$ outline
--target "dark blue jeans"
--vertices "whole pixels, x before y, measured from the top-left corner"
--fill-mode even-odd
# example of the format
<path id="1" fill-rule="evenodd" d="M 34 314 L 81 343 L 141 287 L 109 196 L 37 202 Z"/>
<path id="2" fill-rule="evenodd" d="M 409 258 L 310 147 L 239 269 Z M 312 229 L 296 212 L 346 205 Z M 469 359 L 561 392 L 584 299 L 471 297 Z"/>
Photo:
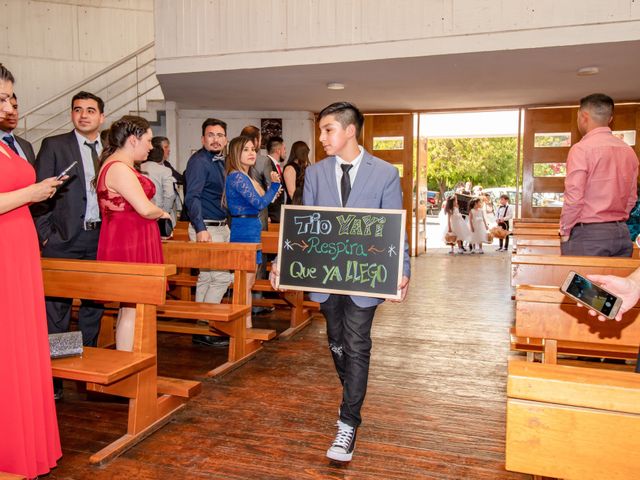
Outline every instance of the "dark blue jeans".
<path id="1" fill-rule="evenodd" d="M 346 295 L 330 295 L 327 301 L 323 302 L 320 307 L 326 319 L 329 346 L 338 375 L 343 387 L 343 395 L 340 418 L 342 422 L 354 427 L 359 426 L 362 420 L 360 412 L 366 393 L 371 349 L 372 343 L 370 334 L 374 315 L 377 307 L 359 307 Z"/>

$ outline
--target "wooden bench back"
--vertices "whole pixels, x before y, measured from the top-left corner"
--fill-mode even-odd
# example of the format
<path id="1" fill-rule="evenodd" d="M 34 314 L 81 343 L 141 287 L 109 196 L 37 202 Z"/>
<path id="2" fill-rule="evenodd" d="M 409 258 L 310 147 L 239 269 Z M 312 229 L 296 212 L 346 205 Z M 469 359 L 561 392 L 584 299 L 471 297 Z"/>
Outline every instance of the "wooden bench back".
<path id="1" fill-rule="evenodd" d="M 174 264 L 179 268 L 197 268 L 217 270 L 237 270 L 249 272 L 254 272 L 257 266 L 256 261 L 256 254 L 262 245 L 251 243 L 202 243 L 170 240 L 163 242 L 163 252 L 165 264 Z"/>
<path id="2" fill-rule="evenodd" d="M 273 231 L 262 231 L 261 237 L 262 249 L 263 253 L 272 254 L 278 254 L 279 236 L 279 231 L 275 230 Z"/>
<path id="3" fill-rule="evenodd" d="M 515 237 L 516 254 L 521 255 L 560 255 L 561 253 L 559 237 L 528 236 Z M 640 258 L 640 249 L 634 242 L 633 249 L 632 258 L 636 259 Z"/>
<path id="4" fill-rule="evenodd" d="M 136 319 L 133 352 L 156 354 L 156 306 L 165 304 L 167 277 L 177 272 L 175 265 L 165 265 L 61 259 L 44 258 L 41 260 L 45 295 L 55 297 L 88 299 L 99 301 L 111 301 L 125 303 L 132 303 L 136 305 Z"/>
<path id="5" fill-rule="evenodd" d="M 517 226 L 513 228 L 513 235 L 518 236 L 542 237 L 549 238 L 558 238 L 558 228 L 551 228 L 533 227 L 533 228 Z"/>
<path id="6" fill-rule="evenodd" d="M 621 322 L 609 321 L 601 322 L 595 317 L 589 315 L 587 309 L 578 307 L 575 302 L 560 292 L 558 286 L 533 286 L 523 285 L 516 288 L 516 311 L 515 334 L 520 337 L 527 337 L 596 344 L 604 344 L 621 346 L 636 347 L 640 344 L 640 310 L 637 306 L 625 313 Z"/>
<path id="7" fill-rule="evenodd" d="M 194 268 L 216 270 L 234 270 L 233 291 L 232 303 L 243 305 L 247 303 L 245 294 L 247 282 L 247 273 L 256 271 L 257 266 L 256 259 L 257 251 L 261 248 L 261 244 L 249 243 L 205 243 L 178 241 L 163 241 L 163 255 L 166 263 L 175 264 L 179 268 Z"/>
<path id="8" fill-rule="evenodd" d="M 512 256 L 512 282 L 514 286 L 525 285 L 560 286 L 570 271 L 575 271 L 579 273 L 604 274 L 609 274 L 621 276 L 627 276 L 640 266 L 640 260 L 629 258 L 595 257 L 581 257 L 554 255 L 525 255 L 517 254 Z"/>

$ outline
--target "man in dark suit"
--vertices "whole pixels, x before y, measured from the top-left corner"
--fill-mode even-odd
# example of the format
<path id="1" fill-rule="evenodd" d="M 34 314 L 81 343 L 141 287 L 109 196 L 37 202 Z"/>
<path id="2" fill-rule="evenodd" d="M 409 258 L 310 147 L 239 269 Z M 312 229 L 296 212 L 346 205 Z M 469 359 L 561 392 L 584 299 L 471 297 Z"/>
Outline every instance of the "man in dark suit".
<path id="1" fill-rule="evenodd" d="M 280 183 L 284 185 L 284 179 L 282 169 L 280 163 L 286 154 L 286 148 L 283 139 L 277 135 L 269 138 L 266 145 L 268 153 L 266 157 L 259 157 L 256 161 L 255 169 L 258 176 L 258 180 L 266 192 L 271 184 L 271 171 L 277 172 L 280 177 Z M 277 197 L 268 207 L 268 217 L 271 223 L 280 223 L 281 205 L 286 203 L 286 189 L 283 189 L 282 194 Z"/>
<path id="2" fill-rule="evenodd" d="M 73 97 L 71 105 L 71 117 L 75 128 L 71 132 L 50 137 L 44 139 L 36 160 L 35 167 L 38 180 L 58 175 L 73 163 L 78 162 L 68 173 L 68 180 L 60 186 L 53 198 L 46 202 L 33 206 L 32 211 L 34 215 L 43 257 L 95 260 L 101 223 L 96 192 L 92 182 L 99 169 L 98 157 L 102 150 L 99 131 L 104 119 L 104 102 L 99 97 L 87 92 L 80 92 Z M 103 308 L 92 302 L 83 300 L 79 312 L 79 327 L 82 332 L 84 345 L 96 346 Z M 46 307 L 49 333 L 65 332 L 69 327 L 71 300 L 59 298 L 47 298 Z"/>
<path id="3" fill-rule="evenodd" d="M 14 134 L 13 131 L 17 126 L 19 117 L 17 96 L 15 94 L 11 97 L 10 102 L 13 107 L 13 111 L 7 114 L 5 118 L 0 121 L 0 140 L 8 146 L 18 155 L 26 160 L 32 165 L 35 163 L 35 154 L 31 143 L 25 139 Z"/>

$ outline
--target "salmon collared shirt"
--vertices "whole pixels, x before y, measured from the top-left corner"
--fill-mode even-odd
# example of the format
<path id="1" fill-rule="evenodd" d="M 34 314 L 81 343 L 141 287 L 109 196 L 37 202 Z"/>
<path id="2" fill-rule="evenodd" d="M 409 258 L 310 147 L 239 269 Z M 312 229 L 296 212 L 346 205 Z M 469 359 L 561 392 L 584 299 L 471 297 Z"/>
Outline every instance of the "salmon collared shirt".
<path id="1" fill-rule="evenodd" d="M 636 205 L 637 193 L 638 159 L 633 149 L 620 139 L 614 136 L 609 127 L 598 127 L 590 131 L 577 143 L 571 147 L 567 160 L 567 171 L 565 180 L 564 203 L 560 219 L 560 234 L 567 237 L 576 223 L 598 223 L 616 221 L 626 221 L 631 210 Z"/>

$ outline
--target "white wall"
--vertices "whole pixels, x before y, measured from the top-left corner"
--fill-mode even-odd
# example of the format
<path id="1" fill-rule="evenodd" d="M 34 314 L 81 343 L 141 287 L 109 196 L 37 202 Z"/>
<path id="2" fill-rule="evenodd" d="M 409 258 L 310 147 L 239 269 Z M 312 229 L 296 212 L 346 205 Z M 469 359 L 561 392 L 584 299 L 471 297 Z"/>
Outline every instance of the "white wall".
<path id="1" fill-rule="evenodd" d="M 4 0 L 0 5 L 0 55 L 2 63 L 10 69 L 17 79 L 16 90 L 19 97 L 21 111 L 25 111 L 109 65 L 153 40 L 153 0 Z"/>
<path id="2" fill-rule="evenodd" d="M 176 109 L 174 102 L 167 102 L 167 129 L 172 146 L 171 162 L 181 172 L 186 168 L 186 164 L 192 152 L 201 148 L 201 127 L 204 120 L 210 117 L 221 119 L 228 124 L 228 141 L 238 135 L 244 126 L 251 125 L 260 126 L 260 119 L 265 118 L 281 118 L 283 127 L 283 138 L 288 149 L 296 141 L 301 140 L 306 142 L 312 150 L 309 158 L 313 158 L 315 127 L 313 114 L 309 112 L 295 112 L 273 111 L 269 112 L 247 111 L 186 110 Z"/>
<path id="3" fill-rule="evenodd" d="M 313 64 L 526 48 L 637 40 L 640 35 L 640 1 L 634 0 L 315 0 L 156 0 L 156 37 L 157 69 L 159 73 L 170 73 Z"/>

